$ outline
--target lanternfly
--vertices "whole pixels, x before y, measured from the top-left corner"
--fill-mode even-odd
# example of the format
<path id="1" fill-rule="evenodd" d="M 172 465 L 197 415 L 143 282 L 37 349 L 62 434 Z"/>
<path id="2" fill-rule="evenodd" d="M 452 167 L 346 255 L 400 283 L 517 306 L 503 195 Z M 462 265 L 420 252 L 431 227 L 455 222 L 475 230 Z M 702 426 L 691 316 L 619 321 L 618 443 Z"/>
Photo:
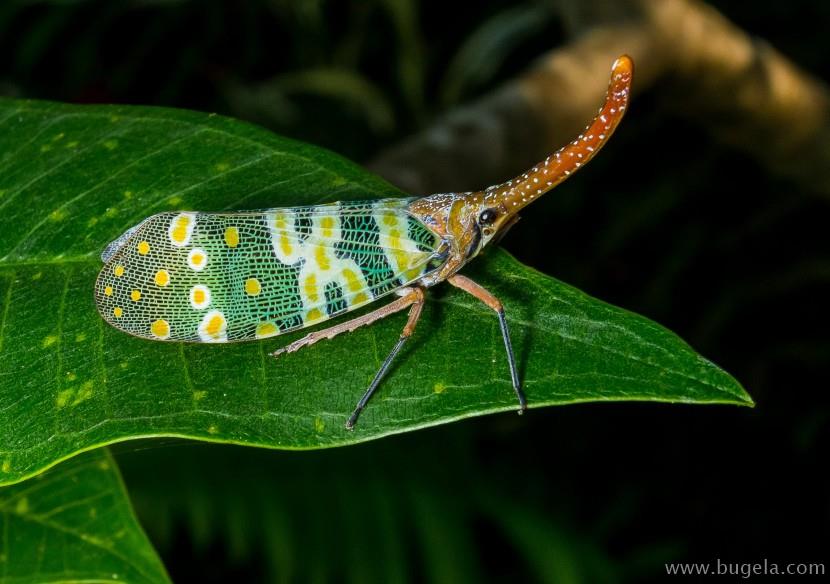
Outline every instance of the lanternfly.
<path id="1" fill-rule="evenodd" d="M 400 337 L 346 423 L 351 429 L 398 352 L 413 333 L 423 307 L 426 290 L 444 280 L 476 297 L 497 312 L 513 385 L 521 410 L 526 409 L 502 303 L 484 288 L 457 272 L 518 218 L 519 211 L 587 163 L 608 140 L 627 108 L 633 71 L 632 59 L 624 55 L 614 63 L 606 100 L 596 117 L 580 136 L 525 173 L 505 183 L 475 192 L 438 194 L 420 198 L 389 199 L 229 213 L 167 212 L 149 217 L 112 242 L 101 255 L 105 264 L 96 281 L 96 304 L 105 321 L 132 335 L 155 340 L 218 343 L 268 338 L 318 324 L 388 296 L 395 299 L 370 313 L 310 334 L 274 352 L 274 357 L 353 330 L 407 308 L 410 315 Z"/>

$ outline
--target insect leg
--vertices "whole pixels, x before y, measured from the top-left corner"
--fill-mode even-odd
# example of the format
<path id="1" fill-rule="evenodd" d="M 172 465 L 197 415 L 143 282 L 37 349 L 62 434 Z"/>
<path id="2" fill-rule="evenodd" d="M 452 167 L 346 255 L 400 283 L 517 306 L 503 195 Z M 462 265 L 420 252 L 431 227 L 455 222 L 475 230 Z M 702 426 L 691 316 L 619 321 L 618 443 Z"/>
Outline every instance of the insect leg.
<path id="1" fill-rule="evenodd" d="M 467 292 L 481 301 L 497 313 L 500 327 L 507 355 L 513 387 L 520 405 L 520 414 L 527 409 L 526 399 L 522 391 L 506 319 L 502 303 L 492 294 L 474 281 L 460 274 L 455 274 L 446 279 L 450 284 Z"/>
<path id="2" fill-rule="evenodd" d="M 271 353 L 271 356 L 276 357 L 284 353 L 291 353 L 324 339 L 331 339 L 344 332 L 350 332 L 360 327 L 371 324 L 378 320 L 402 310 L 423 299 L 423 291 L 418 288 L 404 288 L 399 291 L 404 294 L 394 301 L 376 310 L 361 316 L 321 330 L 312 332 L 300 339 Z"/>
<path id="3" fill-rule="evenodd" d="M 376 389 L 385 375 L 393 360 L 400 351 L 413 332 L 422 312 L 425 296 L 423 290 L 419 288 L 412 288 L 415 298 L 411 305 L 408 320 L 397 342 L 382 364 L 372 381 L 369 387 L 356 405 L 355 409 L 346 423 L 346 429 L 352 430 L 359 416 Z"/>

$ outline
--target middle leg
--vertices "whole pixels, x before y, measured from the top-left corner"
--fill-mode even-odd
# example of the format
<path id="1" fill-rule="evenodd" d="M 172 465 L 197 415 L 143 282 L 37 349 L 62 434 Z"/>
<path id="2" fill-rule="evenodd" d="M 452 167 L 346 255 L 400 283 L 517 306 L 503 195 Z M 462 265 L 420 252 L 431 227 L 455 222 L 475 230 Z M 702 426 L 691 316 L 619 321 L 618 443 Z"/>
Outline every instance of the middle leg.
<path id="1" fill-rule="evenodd" d="M 412 303 L 407 322 L 397 342 L 390 353 L 383 362 L 368 388 L 357 404 L 353 412 L 346 423 L 346 429 L 352 430 L 358 418 L 380 383 L 394 359 L 400 351 L 413 332 L 422 312 L 425 298 L 424 291 L 420 288 L 412 288 L 417 294 L 417 299 Z"/>

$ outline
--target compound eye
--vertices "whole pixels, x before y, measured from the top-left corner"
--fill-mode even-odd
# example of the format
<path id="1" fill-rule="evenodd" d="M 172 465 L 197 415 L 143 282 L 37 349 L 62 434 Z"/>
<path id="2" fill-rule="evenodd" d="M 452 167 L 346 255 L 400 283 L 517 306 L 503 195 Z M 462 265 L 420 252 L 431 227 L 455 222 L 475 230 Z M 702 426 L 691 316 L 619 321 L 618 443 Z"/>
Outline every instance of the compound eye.
<path id="1" fill-rule="evenodd" d="M 492 209 L 485 209 L 479 216 L 479 224 L 484 226 L 493 224 L 497 217 L 497 213 Z"/>

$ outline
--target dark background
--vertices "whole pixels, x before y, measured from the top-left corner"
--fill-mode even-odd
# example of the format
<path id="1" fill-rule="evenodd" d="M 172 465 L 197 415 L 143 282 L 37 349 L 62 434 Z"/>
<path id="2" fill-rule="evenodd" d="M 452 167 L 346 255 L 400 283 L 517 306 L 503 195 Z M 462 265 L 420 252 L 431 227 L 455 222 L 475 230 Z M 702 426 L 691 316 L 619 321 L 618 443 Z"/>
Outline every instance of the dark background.
<path id="1" fill-rule="evenodd" d="M 830 257 L 828 201 L 770 173 L 748 156 L 720 144 L 661 105 L 658 89 L 638 95 L 619 132 L 590 168 L 538 203 L 502 244 L 525 263 L 606 300 L 663 323 L 740 380 L 757 402 L 756 408 L 637 404 L 589 404 L 486 417 L 355 447 L 320 452 L 290 453 L 169 442 L 121 445 L 115 449 L 138 514 L 176 582 L 283 581 L 472 581 L 633 582 L 662 581 L 666 561 L 826 562 L 830 528 L 828 465 L 828 392 Z M 0 94 L 82 103 L 105 102 L 175 106 L 232 115 L 365 162 L 450 109 L 487 92 L 526 69 L 539 55 L 567 41 L 554 4 L 527 2 L 417 2 L 413 0 L 87 1 L 0 2 Z M 766 40 L 806 70 L 828 80 L 830 3 L 790 0 L 786 2 L 713 2 L 733 23 Z M 483 59 L 462 50 L 483 26 L 493 38 Z M 518 9 L 528 12 L 525 21 L 505 17 Z"/>

